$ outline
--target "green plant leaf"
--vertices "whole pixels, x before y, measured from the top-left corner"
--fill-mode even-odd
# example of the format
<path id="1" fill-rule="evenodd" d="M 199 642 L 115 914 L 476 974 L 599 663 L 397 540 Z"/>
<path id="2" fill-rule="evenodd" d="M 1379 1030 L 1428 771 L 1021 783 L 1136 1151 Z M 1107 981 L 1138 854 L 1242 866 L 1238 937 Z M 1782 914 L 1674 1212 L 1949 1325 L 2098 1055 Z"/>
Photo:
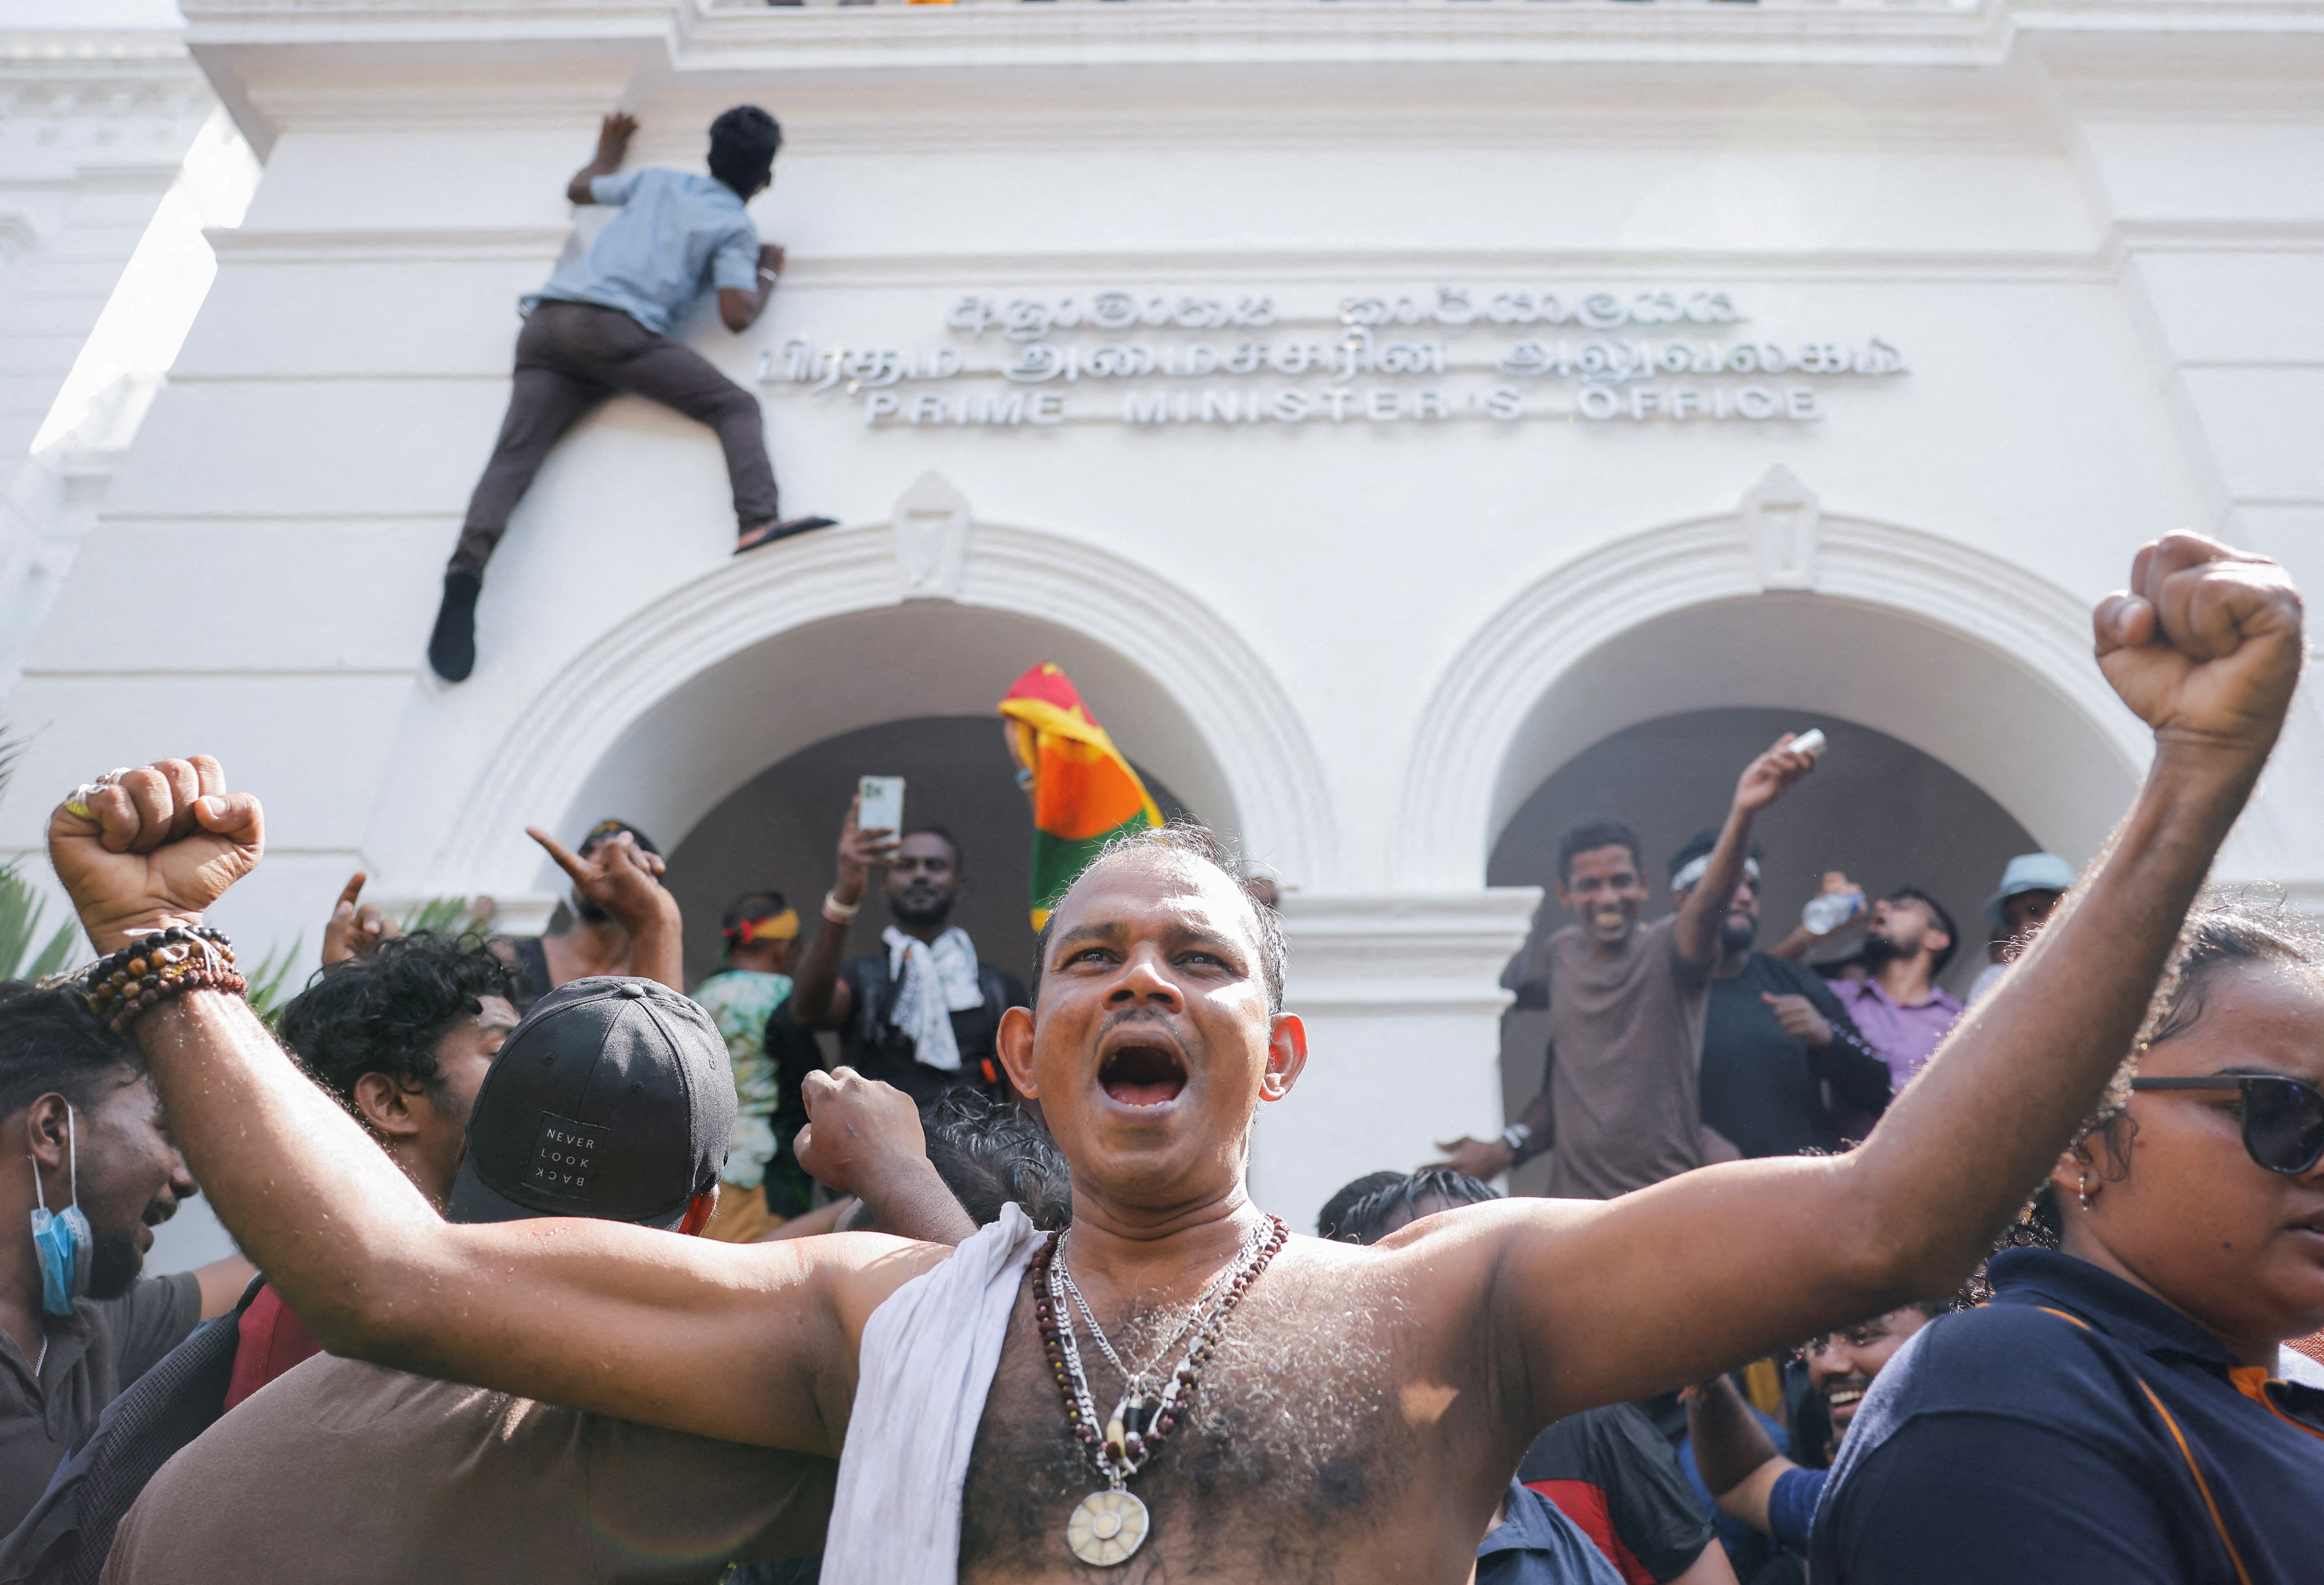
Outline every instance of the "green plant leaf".
<path id="1" fill-rule="evenodd" d="M 78 934 L 78 924 L 69 921 L 61 926 L 31 966 L 25 977 L 38 981 L 60 971 L 75 957 L 74 948 Z"/>
<path id="2" fill-rule="evenodd" d="M 406 935 L 424 931 L 456 936 L 471 933 L 484 934 L 496 912 L 496 903 L 490 897 L 465 898 L 440 897 L 426 899 L 412 907 L 399 921 L 399 926 Z"/>
<path id="3" fill-rule="evenodd" d="M 288 951 L 271 949 L 255 968 L 247 974 L 248 987 L 246 1001 L 271 1027 L 278 1027 L 283 1009 L 303 986 L 288 986 L 289 980 L 303 949 L 303 932 Z"/>

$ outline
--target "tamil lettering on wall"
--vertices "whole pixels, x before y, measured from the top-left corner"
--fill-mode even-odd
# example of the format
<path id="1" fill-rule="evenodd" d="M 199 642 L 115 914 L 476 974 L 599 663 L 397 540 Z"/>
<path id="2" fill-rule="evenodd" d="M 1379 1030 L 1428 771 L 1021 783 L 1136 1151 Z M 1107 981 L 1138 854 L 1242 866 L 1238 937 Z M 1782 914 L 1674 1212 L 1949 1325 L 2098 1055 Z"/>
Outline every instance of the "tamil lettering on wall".
<path id="1" fill-rule="evenodd" d="M 1274 297 L 1102 291 L 1088 298 L 962 298 L 945 316 L 945 339 L 918 346 L 825 345 L 801 336 L 761 352 L 759 382 L 858 403 L 871 426 L 1020 427 L 1094 422 L 1139 426 L 1569 421 L 1807 423 L 1822 419 L 1831 392 L 1904 373 L 1903 353 L 1878 336 L 1782 337 L 1748 333 L 1730 293 L 1721 290 L 1480 291 L 1443 285 L 1428 292 L 1347 296 L 1329 313 L 1287 311 Z"/>

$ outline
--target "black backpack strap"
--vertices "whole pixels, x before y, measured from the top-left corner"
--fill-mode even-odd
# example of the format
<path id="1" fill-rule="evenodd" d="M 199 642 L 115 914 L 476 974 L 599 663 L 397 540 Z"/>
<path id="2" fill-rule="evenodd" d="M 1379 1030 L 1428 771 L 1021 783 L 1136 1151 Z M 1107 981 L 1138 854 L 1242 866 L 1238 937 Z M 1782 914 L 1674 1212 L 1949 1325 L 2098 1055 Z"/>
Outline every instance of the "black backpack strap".
<path id="1" fill-rule="evenodd" d="M 61 1585 L 97 1585 L 120 1522 L 161 1465 L 220 1418 L 238 1350 L 240 1318 L 264 1283 L 254 1277 L 235 1310 L 203 1322 L 106 1407 L 86 1442 L 61 1466 L 37 1504 L 0 1545 L 0 1581 Z"/>

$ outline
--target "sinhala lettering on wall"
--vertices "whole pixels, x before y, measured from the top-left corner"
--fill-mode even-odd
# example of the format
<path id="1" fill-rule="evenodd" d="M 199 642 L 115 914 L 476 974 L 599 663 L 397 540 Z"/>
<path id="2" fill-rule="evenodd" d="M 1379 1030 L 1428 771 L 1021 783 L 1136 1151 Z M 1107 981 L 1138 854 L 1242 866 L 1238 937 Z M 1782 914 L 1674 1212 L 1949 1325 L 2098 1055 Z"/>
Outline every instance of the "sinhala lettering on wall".
<path id="1" fill-rule="evenodd" d="M 798 335 L 760 353 L 759 382 L 859 402 L 869 426 L 1268 425 L 1526 420 L 1812 422 L 1823 418 L 1827 382 L 1880 381 L 1906 372 L 1902 352 L 1880 336 L 1763 338 L 1737 329 L 1748 320 L 1725 290 L 1482 291 L 1443 285 L 1430 292 L 1344 297 L 1333 313 L 1286 313 L 1274 297 L 1103 291 L 1088 298 L 962 298 L 945 317 L 951 341 L 922 347 L 825 345 Z"/>

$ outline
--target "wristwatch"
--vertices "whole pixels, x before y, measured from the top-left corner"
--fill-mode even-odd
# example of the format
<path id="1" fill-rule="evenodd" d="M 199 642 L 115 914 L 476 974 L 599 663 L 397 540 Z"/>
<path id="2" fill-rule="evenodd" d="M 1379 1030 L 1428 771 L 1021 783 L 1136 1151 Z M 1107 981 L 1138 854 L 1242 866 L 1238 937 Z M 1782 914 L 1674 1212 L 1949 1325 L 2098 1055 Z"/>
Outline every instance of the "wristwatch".
<path id="1" fill-rule="evenodd" d="M 1526 1123 L 1519 1122 L 1508 1125 L 1501 1132 L 1501 1140 L 1512 1154 L 1512 1166 L 1519 1165 L 1528 1158 L 1528 1145 L 1534 1132 Z"/>

